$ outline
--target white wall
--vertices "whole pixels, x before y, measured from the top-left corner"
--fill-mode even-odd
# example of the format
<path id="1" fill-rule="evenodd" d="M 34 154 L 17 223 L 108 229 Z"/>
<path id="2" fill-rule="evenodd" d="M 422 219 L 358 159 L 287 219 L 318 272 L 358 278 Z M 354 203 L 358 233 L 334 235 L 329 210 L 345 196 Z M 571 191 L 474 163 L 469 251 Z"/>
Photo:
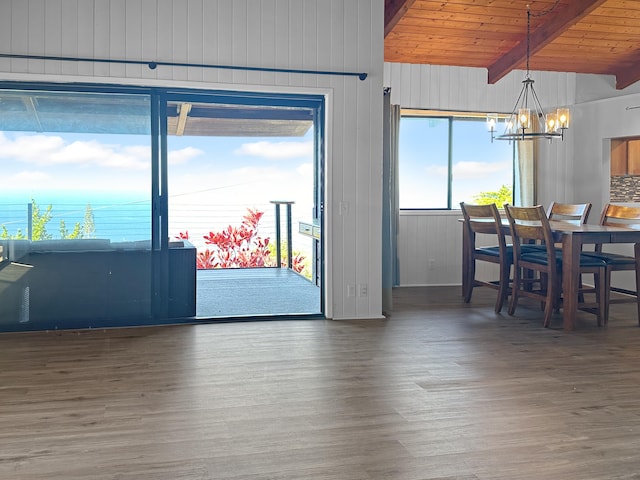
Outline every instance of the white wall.
<path id="1" fill-rule="evenodd" d="M 573 126 L 575 138 L 574 147 L 575 154 L 573 166 L 574 172 L 572 179 L 575 190 L 580 192 L 579 197 L 593 203 L 591 221 L 597 222 L 604 205 L 609 202 L 610 194 L 610 140 L 617 137 L 640 136 L 640 96 L 637 83 L 622 91 L 616 91 L 614 98 L 602 99 L 578 104 L 572 107 L 574 120 Z M 614 275 L 612 281 L 613 285 L 635 290 L 635 280 L 632 272 L 622 272 Z M 633 256 L 632 245 L 607 245 L 608 250 Z"/>
<path id="2" fill-rule="evenodd" d="M 619 91 L 615 89 L 615 79 L 611 76 L 545 72 L 532 72 L 536 90 L 544 107 L 571 106 L 571 126 L 563 142 L 539 142 L 539 160 L 536 166 L 537 182 L 537 202 L 546 206 L 552 201 L 583 203 L 592 201 L 593 205 L 590 223 L 596 223 L 604 205 L 609 198 L 610 164 L 609 139 L 617 137 L 640 135 L 640 109 L 626 109 L 640 106 L 640 82 Z M 494 85 L 488 85 L 486 70 L 425 65 L 385 64 L 383 85 L 391 87 L 392 102 L 406 108 L 415 108 L 491 112 L 510 112 L 521 87 L 524 72 L 514 71 Z M 448 285 L 461 283 L 461 229 L 458 221 L 459 211 L 447 212 L 403 212 L 400 217 L 398 246 L 401 285 Z M 628 288 L 633 286 L 633 276 L 616 275 L 614 284 Z M 622 245 L 611 248 L 628 254 L 629 246 Z"/>
<path id="3" fill-rule="evenodd" d="M 593 202 L 593 211 L 600 212 L 609 199 L 610 191 L 610 138 L 633 136 L 640 136 L 640 94 L 633 93 L 622 96 L 617 96 L 613 98 L 582 103 L 574 106 L 573 111 L 575 138 L 581 140 L 575 142 L 574 184 L 576 189 L 580 190 L 585 198 Z M 626 107 L 638 107 L 629 109 Z"/>
<path id="4" fill-rule="evenodd" d="M 352 77 L 273 73 L 178 67 L 162 67 L 152 70 L 145 66 L 82 62 L 67 62 L 0 58 L 0 80 L 75 82 L 94 82 L 287 92 L 305 92 L 326 95 L 328 100 L 327 139 L 326 265 L 327 313 L 332 319 L 381 317 L 381 226 L 382 138 L 383 0 L 29 0 L 3 0 L 0 4 L 0 43 L 3 53 L 251 66 L 299 69 L 366 72 L 369 76 L 364 82 Z M 346 297 L 347 285 L 368 284 L 368 297 Z M 349 206 L 340 215 L 340 202 Z"/>
<path id="5" fill-rule="evenodd" d="M 494 85 L 487 84 L 487 69 L 425 65 L 394 64 L 386 63 L 384 71 L 384 85 L 391 88 L 391 103 L 407 108 L 510 113 L 521 90 L 525 72 L 513 71 Z M 460 213 L 455 210 L 451 212 L 426 211 L 420 212 L 403 212 L 400 217 L 398 247 L 400 278 L 401 285 L 453 285 L 461 283 L 461 227 L 458 221 Z M 574 182 L 573 162 L 568 160 L 573 158 L 573 131 L 569 131 L 566 142 L 541 143 L 539 161 L 536 167 L 538 182 L 537 202 L 547 206 L 551 200 L 570 201 L 581 191 L 581 184 Z M 576 87 L 576 73 L 530 72 L 543 108 L 553 106 L 570 106 L 575 103 Z"/>

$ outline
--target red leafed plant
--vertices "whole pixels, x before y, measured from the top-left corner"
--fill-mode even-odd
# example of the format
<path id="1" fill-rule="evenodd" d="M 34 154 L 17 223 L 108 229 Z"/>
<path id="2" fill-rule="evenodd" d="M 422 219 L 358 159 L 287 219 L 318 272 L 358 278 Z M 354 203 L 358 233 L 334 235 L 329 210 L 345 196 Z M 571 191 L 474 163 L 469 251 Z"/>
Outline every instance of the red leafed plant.
<path id="1" fill-rule="evenodd" d="M 269 249 L 269 238 L 263 238 L 258 235 L 258 229 L 259 223 L 264 213 L 256 210 L 248 209 L 248 213 L 244 216 L 240 227 L 230 226 L 218 232 L 211 232 L 203 237 L 207 245 L 212 245 L 204 250 L 199 250 L 197 254 L 197 269 L 227 268 L 251 268 L 275 266 L 275 261 Z M 299 273 L 304 269 L 304 256 L 296 255 L 293 259 L 292 268 Z M 189 240 L 188 231 L 179 233 L 178 239 Z"/>

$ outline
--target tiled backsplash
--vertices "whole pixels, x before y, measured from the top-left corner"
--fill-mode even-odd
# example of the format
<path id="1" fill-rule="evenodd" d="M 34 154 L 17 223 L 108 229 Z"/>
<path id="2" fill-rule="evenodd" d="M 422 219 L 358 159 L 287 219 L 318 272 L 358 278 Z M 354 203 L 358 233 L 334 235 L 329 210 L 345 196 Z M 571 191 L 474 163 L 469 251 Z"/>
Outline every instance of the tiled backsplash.
<path id="1" fill-rule="evenodd" d="M 612 176 L 610 182 L 610 202 L 640 202 L 640 176 Z"/>

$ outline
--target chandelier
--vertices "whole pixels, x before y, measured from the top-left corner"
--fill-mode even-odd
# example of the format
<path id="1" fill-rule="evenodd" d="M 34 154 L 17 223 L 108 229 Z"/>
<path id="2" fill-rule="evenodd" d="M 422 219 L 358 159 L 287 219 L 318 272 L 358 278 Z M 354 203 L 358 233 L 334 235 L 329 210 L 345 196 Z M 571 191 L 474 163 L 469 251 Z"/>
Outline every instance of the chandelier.
<path id="1" fill-rule="evenodd" d="M 528 4 L 527 6 L 526 65 L 526 76 L 522 83 L 523 87 L 516 101 L 513 111 L 505 119 L 505 128 L 503 134 L 495 135 L 500 115 L 493 113 L 487 115 L 487 127 L 491 135 L 491 142 L 495 139 L 502 140 L 532 140 L 545 137 L 550 142 L 555 138 L 564 139 L 564 133 L 569 127 L 569 108 L 559 108 L 555 111 L 545 114 L 534 88 L 534 80 L 530 78 L 529 60 L 530 56 L 530 26 L 531 12 Z M 539 15 L 540 16 L 550 12 L 553 8 Z"/>

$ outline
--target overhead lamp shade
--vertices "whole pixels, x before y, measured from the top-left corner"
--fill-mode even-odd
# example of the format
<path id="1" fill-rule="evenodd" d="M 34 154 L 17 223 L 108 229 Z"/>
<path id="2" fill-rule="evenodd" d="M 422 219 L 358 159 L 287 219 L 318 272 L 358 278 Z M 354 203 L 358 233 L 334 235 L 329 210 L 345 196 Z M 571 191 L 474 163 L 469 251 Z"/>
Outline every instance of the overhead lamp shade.
<path id="1" fill-rule="evenodd" d="M 569 128 L 570 118 L 569 109 L 567 108 L 558 108 L 556 113 L 557 117 L 558 125 L 557 129 L 567 129 Z"/>
<path id="2" fill-rule="evenodd" d="M 495 132 L 497 127 L 498 119 L 498 114 L 487 114 L 487 130 L 490 132 Z"/>
<path id="3" fill-rule="evenodd" d="M 529 108 L 520 108 L 518 111 L 518 125 L 520 129 L 529 129 L 531 126 L 531 112 Z"/>
<path id="4" fill-rule="evenodd" d="M 545 132 L 548 133 L 552 133 L 557 131 L 558 129 L 558 125 L 557 114 L 554 112 L 552 112 L 546 115 L 545 124 Z"/>

